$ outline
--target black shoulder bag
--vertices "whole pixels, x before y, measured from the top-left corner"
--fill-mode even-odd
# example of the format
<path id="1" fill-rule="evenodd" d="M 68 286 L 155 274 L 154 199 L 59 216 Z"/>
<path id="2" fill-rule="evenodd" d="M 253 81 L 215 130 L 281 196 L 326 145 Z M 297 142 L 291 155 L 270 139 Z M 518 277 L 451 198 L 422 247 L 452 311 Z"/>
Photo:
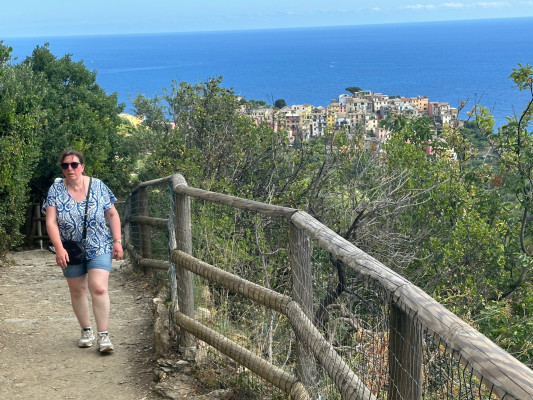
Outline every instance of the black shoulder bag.
<path id="1" fill-rule="evenodd" d="M 87 228 L 87 220 L 88 208 L 92 178 L 91 176 L 89 183 L 88 191 L 86 198 L 86 204 L 84 218 L 84 227 L 82 240 L 81 244 L 80 242 L 70 240 L 62 242 L 63 248 L 67 251 L 69 258 L 67 265 L 75 265 L 83 263 L 85 260 L 85 243 Z"/>

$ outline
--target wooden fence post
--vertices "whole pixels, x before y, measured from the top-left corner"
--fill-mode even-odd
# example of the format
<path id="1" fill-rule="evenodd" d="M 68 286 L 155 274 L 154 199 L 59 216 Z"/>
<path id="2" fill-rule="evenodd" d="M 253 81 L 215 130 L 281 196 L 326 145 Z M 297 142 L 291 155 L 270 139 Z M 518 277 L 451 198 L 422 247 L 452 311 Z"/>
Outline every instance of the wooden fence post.
<path id="1" fill-rule="evenodd" d="M 290 257 L 293 285 L 293 298 L 300 306 L 303 311 L 310 321 L 313 321 L 313 296 L 312 277 L 311 250 L 310 241 L 307 235 L 300 229 L 290 223 Z M 298 355 L 297 370 L 299 379 L 310 392 L 312 397 L 317 398 L 311 389 L 316 386 L 317 378 L 317 374 L 316 365 L 312 353 L 298 340 L 297 347 Z"/>
<path id="2" fill-rule="evenodd" d="M 145 224 L 140 224 L 139 229 L 140 242 L 141 254 L 143 258 L 151 258 L 151 247 L 150 243 L 151 235 L 151 227 Z M 149 216 L 149 209 L 147 187 L 141 187 L 138 189 L 137 198 L 138 203 L 137 216 Z"/>
<path id="3" fill-rule="evenodd" d="M 133 244 L 132 231 L 132 224 L 131 220 L 132 214 L 132 194 L 129 195 L 125 202 L 124 211 L 124 215 L 122 221 L 124 233 L 124 238 L 126 247 Z M 135 263 L 134 257 L 130 257 L 132 263 Z"/>
<path id="4" fill-rule="evenodd" d="M 176 249 L 180 250 L 187 254 L 192 255 L 192 242 L 191 215 L 190 200 L 189 196 L 176 194 L 174 190 L 171 191 L 174 198 L 174 218 Z M 190 318 L 195 319 L 193 273 L 177 265 L 176 270 L 178 310 L 172 311 L 178 311 Z M 194 345 L 194 336 L 186 331 L 181 330 L 180 335 L 180 350 L 185 358 L 194 359 L 196 349 Z M 187 185 L 186 180 L 180 175 L 173 175 L 171 181 L 172 189 L 179 185 Z"/>
<path id="5" fill-rule="evenodd" d="M 32 224 L 30 234 L 27 240 L 29 245 L 32 246 L 34 245 L 34 241 L 37 240 L 39 245 L 39 249 L 43 249 L 43 238 L 42 223 L 43 217 L 42 219 L 40 204 L 38 203 L 33 203 L 32 218 Z"/>
<path id="6" fill-rule="evenodd" d="M 41 209 L 40 205 L 38 202 L 35 206 L 35 213 L 37 220 L 37 234 L 39 246 L 42 251 L 43 247 L 43 242 L 42 235 L 43 237 L 42 223 L 41 218 L 42 220 Z"/>
<path id="7" fill-rule="evenodd" d="M 409 399 L 416 400 L 421 399 L 422 380 L 422 332 L 417 326 L 415 321 L 409 315 L 393 302 L 391 302 L 390 317 L 389 362 L 389 400 L 396 400 Z"/>

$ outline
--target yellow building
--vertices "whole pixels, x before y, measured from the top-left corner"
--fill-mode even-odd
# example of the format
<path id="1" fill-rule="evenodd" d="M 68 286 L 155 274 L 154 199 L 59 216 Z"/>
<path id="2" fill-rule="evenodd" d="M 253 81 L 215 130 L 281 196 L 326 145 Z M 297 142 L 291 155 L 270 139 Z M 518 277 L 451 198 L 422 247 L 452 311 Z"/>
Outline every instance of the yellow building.
<path id="1" fill-rule="evenodd" d="M 429 102 L 428 97 L 420 96 L 416 97 L 414 97 L 409 99 L 411 104 L 421 113 L 423 114 L 427 114 L 428 110 L 428 104 Z"/>
<path id="2" fill-rule="evenodd" d="M 327 128 L 332 128 L 335 126 L 337 115 L 340 111 L 340 105 L 338 101 L 334 100 L 326 107 Z"/>

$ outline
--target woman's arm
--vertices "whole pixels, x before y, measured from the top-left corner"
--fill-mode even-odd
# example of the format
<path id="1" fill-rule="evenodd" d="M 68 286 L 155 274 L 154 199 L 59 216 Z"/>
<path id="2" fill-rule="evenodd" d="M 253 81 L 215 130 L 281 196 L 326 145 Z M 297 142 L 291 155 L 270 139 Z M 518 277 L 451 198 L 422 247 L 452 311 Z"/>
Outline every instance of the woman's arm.
<path id="1" fill-rule="evenodd" d="M 121 226 L 119 214 L 114 205 L 111 208 L 107 209 L 104 213 L 107 221 L 110 227 L 113 240 L 113 251 L 112 255 L 117 261 L 123 257 L 123 250 L 121 242 Z"/>
<path id="2" fill-rule="evenodd" d="M 66 268 L 67 264 L 69 260 L 68 254 L 63 247 L 60 236 L 59 229 L 57 221 L 57 208 L 53 206 L 46 206 L 46 229 L 56 253 L 56 264 L 62 268 Z"/>

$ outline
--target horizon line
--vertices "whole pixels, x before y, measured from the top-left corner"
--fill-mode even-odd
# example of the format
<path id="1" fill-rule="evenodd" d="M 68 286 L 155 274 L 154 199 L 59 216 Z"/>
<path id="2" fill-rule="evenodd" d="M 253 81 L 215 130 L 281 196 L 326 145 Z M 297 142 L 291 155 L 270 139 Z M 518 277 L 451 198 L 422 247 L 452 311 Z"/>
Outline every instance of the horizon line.
<path id="1" fill-rule="evenodd" d="M 461 19 L 439 20 L 416 21 L 373 23 L 365 23 L 346 25 L 325 25 L 305 26 L 283 27 L 261 28 L 231 29 L 198 30 L 178 31 L 143 32 L 121 33 L 105 33 L 83 34 L 77 34 L 57 35 L 59 34 L 45 35 L 17 36 L 6 36 L 0 38 L 0 42 L 4 42 L 8 39 L 54 38 L 59 37 L 82 37 L 105 36 L 127 36 L 150 35 L 183 34 L 206 34 L 219 33 L 242 32 L 267 31 L 275 30 L 279 31 L 286 30 L 314 29 L 355 27 L 366 26 L 399 25 L 409 25 L 426 24 L 443 23 L 464 22 L 473 21 L 471 22 L 490 21 L 526 19 L 533 19 L 533 16 L 522 16 L 518 17 L 486 18 L 473 18 Z"/>

